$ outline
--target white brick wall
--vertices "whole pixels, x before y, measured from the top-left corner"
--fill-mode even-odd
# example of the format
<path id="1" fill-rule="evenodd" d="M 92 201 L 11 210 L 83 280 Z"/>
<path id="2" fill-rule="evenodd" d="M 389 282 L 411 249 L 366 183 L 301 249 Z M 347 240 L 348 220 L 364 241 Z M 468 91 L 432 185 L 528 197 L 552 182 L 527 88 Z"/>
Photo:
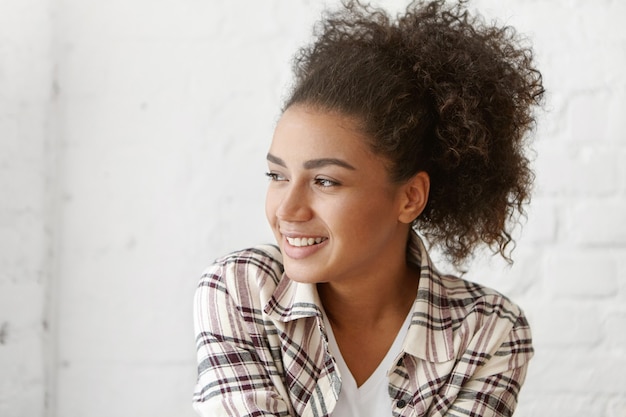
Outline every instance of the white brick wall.
<path id="1" fill-rule="evenodd" d="M 47 327 L 47 297 L 50 274 L 51 227 L 46 188 L 52 181 L 51 154 L 48 147 L 52 83 L 50 5 L 48 0 L 22 0 L 13 2 L 0 1 L 0 416 L 43 416 L 45 407 L 46 395 L 46 362 L 50 358 Z"/>
<path id="2" fill-rule="evenodd" d="M 193 416 L 189 404 L 195 373 L 190 300 L 201 270 L 215 257 L 231 250 L 271 239 L 263 214 L 265 153 L 290 75 L 290 56 L 307 37 L 324 2 L 311 0 L 161 0 L 112 0 L 104 2 L 77 0 L 0 0 L 0 416 L 96 417 L 113 416 Z M 518 28 L 533 40 L 548 92 L 547 110 L 536 132 L 537 191 L 511 269 L 492 259 L 480 260 L 467 276 L 506 292 L 524 307 L 532 323 L 537 350 L 516 416 L 524 417 L 549 415 L 626 417 L 626 279 L 626 102 L 626 30 L 622 25 L 626 3 L 620 0 L 478 0 L 471 6 Z M 378 2 L 396 10 L 405 1 L 383 0 Z"/>

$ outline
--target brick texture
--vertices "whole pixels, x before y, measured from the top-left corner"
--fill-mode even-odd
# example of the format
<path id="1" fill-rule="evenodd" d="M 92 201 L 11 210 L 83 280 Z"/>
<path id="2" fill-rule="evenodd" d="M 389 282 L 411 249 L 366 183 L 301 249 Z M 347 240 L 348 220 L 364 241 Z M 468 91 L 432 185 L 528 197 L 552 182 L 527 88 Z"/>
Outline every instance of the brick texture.
<path id="1" fill-rule="evenodd" d="M 53 66 L 51 58 L 51 35 L 50 2 L 46 0 L 0 2 L 0 416 L 44 416 L 49 381 L 50 341 L 48 334 L 48 301 L 50 274 L 51 226 L 46 187 L 53 180 L 48 150 Z"/>

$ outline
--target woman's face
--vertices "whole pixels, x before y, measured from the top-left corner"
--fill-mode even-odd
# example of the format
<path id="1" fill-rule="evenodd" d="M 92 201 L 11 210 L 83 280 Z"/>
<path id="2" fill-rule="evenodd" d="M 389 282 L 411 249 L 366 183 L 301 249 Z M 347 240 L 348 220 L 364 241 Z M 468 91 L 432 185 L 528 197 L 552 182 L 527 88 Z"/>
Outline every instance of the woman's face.
<path id="1" fill-rule="evenodd" d="M 342 115 L 317 110 L 297 104 L 287 109 L 278 122 L 267 158 L 270 178 L 266 201 L 266 215 L 282 252 L 286 275 L 296 281 L 313 283 L 342 281 L 364 277 L 369 274 L 385 274 L 391 262 L 404 261 L 406 243 L 410 222 L 399 220 L 404 202 L 404 186 L 391 183 L 383 158 L 372 153 L 353 120 Z"/>

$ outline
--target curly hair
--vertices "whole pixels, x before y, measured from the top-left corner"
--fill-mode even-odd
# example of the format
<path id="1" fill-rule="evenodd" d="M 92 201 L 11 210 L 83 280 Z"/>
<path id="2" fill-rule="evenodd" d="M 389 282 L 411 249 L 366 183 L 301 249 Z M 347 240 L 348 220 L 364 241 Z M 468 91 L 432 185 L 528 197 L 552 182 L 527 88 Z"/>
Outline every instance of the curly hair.
<path id="1" fill-rule="evenodd" d="M 315 41 L 299 51 L 294 60 L 295 85 L 285 103 L 285 109 L 294 104 L 302 104 L 353 116 L 370 141 L 371 149 L 388 160 L 390 177 L 397 182 L 403 182 L 422 170 L 429 174 L 431 183 L 428 204 L 413 225 L 432 245 L 439 246 L 455 265 L 461 265 L 479 244 L 485 244 L 510 262 L 511 230 L 525 212 L 534 176 L 525 152 L 527 137 L 535 122 L 534 107 L 541 104 L 544 91 L 541 74 L 534 66 L 533 53 L 513 28 L 487 24 L 481 16 L 471 16 L 462 0 L 450 6 L 443 1 L 413 1 L 394 19 L 384 10 L 361 4 L 358 0 L 344 0 L 341 10 L 326 13 L 315 29 Z"/>

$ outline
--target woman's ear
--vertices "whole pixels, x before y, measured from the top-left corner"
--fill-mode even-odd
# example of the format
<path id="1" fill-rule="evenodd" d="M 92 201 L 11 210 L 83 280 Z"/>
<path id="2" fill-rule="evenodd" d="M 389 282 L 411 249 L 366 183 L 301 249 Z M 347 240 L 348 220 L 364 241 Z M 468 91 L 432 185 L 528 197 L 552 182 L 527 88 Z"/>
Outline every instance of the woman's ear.
<path id="1" fill-rule="evenodd" d="M 399 220 L 400 222 L 410 224 L 421 214 L 426 206 L 428 200 L 430 184 L 430 180 L 429 176 L 425 171 L 421 171 L 408 180 L 402 187 L 402 204 L 400 208 Z"/>

